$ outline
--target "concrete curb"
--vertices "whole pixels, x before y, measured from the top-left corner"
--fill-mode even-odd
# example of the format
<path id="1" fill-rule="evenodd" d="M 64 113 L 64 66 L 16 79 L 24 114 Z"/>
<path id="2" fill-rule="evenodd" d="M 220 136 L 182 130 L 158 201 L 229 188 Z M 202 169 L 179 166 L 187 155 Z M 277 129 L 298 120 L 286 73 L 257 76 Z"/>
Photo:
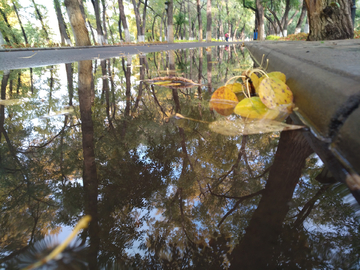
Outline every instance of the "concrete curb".
<path id="1" fill-rule="evenodd" d="M 205 41 L 201 42 L 185 42 L 169 43 L 163 42 L 165 43 L 135 43 L 127 44 L 107 45 L 103 45 L 81 46 L 75 46 L 53 47 L 43 47 L 35 48 L 31 47 L 23 48 L 8 48 L 6 49 L 0 48 L 0 52 L 7 52 L 26 51 L 30 51 L 51 50 L 57 50 L 78 49 L 103 48 L 119 47 L 120 48 L 124 47 L 145 46 L 157 46 L 187 44 L 214 44 L 210 46 L 212 46 L 233 44 L 242 43 L 242 41 L 230 42 L 220 42 L 222 41 L 216 42 L 207 43 Z"/>
<path id="2" fill-rule="evenodd" d="M 329 145 L 329 149 L 334 153 L 348 171 L 349 173 L 360 172 L 360 111 L 359 107 L 360 101 L 360 40 L 343 40 L 339 41 L 309 42 L 278 42 L 247 42 L 245 45 L 257 61 L 261 62 L 262 57 L 269 60 L 268 71 L 281 71 L 287 75 L 287 83 L 294 94 L 295 104 L 299 109 L 297 114 L 307 123 L 316 137 Z"/>
<path id="3" fill-rule="evenodd" d="M 190 43 L 168 43 L 152 45 L 153 44 L 136 44 L 129 46 L 102 46 L 80 47 L 49 48 L 29 49 L 22 49 L 4 50 L 0 51 L 0 70 L 8 70 L 53 65 L 76 62 L 78 61 L 96 59 L 107 59 L 117 57 L 123 57 L 128 55 L 152 53 L 153 52 L 196 48 L 201 47 L 207 47 L 237 44 L 241 44 L 243 42 L 213 42 L 209 43 L 205 42 L 194 42 Z"/>

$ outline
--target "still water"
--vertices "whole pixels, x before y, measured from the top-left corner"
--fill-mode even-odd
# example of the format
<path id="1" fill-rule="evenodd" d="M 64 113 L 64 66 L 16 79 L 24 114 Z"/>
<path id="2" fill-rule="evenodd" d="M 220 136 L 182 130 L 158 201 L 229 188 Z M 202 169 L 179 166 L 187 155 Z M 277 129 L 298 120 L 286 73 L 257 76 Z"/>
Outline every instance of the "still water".
<path id="1" fill-rule="evenodd" d="M 1 99 L 12 99 L 13 103 L 0 106 L 0 265 L 7 269 L 21 269 L 43 258 L 70 233 L 81 217 L 89 214 L 92 219 L 87 229 L 80 231 L 76 241 L 42 269 L 359 269 L 360 227 L 356 205 L 346 186 L 336 182 L 303 135 L 303 130 L 247 135 L 227 136 L 209 130 L 209 123 L 225 117 L 210 109 L 209 102 L 212 93 L 232 77 L 240 74 L 242 69 L 254 66 L 249 53 L 241 47 L 227 46 L 151 53 L 120 58 L 91 60 L 68 64 L 10 71 L 9 77 L 2 71 Z M 175 76 L 189 79 L 201 85 L 185 88 L 146 84 L 144 80 L 166 76 Z M 173 117 L 178 113 L 188 118 Z"/>

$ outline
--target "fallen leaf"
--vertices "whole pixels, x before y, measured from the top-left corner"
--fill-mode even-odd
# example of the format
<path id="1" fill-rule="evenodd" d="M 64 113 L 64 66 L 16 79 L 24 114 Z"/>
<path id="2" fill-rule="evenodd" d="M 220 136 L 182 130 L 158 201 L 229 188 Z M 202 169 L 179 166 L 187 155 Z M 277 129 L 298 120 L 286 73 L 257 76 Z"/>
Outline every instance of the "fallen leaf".
<path id="1" fill-rule="evenodd" d="M 271 109 L 275 109 L 281 111 L 291 112 L 293 107 L 293 95 L 290 89 L 284 82 L 277 78 L 268 77 L 262 80 L 259 86 L 258 93 L 261 100 L 265 105 L 267 107 Z"/>
<path id="2" fill-rule="evenodd" d="M 267 120 L 261 119 L 263 120 L 253 119 L 239 118 L 237 119 L 231 119 L 233 120 L 225 119 L 221 119 L 210 123 L 209 127 L 212 131 L 223 135 L 232 136 L 248 135 L 255 134 L 259 134 L 291 130 L 299 129 L 304 128 L 304 126 L 294 125 L 290 125 L 285 123 L 272 120 Z"/>
<path id="3" fill-rule="evenodd" d="M 219 88 L 213 93 L 210 102 L 210 107 L 220 114 L 224 116 L 227 116 L 233 113 L 234 108 L 238 102 L 237 96 L 235 94 L 228 85 Z"/>
<path id="4" fill-rule="evenodd" d="M 276 72 L 271 72 L 267 74 L 269 77 L 276 78 L 280 79 L 282 82 L 286 83 L 286 76 L 285 74 L 281 72 L 275 71 Z"/>
<path id="5" fill-rule="evenodd" d="M 195 86 L 199 86 L 201 84 L 198 84 L 189 79 L 181 77 L 175 77 L 168 76 L 164 77 L 158 77 L 146 80 L 144 80 L 144 82 L 149 84 L 160 85 L 164 87 L 165 87 L 186 88 Z"/>
<path id="6" fill-rule="evenodd" d="M 240 101 L 236 106 L 234 110 L 234 113 L 246 118 L 259 119 L 275 119 L 279 115 L 279 111 L 270 109 L 265 106 L 261 101 L 259 97 L 252 97 L 250 98 L 246 98 Z"/>

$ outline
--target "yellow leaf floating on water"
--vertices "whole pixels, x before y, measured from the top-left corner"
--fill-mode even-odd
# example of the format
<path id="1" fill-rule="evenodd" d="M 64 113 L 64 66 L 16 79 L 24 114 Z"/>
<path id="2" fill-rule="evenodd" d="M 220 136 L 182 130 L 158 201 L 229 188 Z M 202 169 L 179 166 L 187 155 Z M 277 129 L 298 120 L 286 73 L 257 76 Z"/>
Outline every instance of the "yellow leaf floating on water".
<path id="1" fill-rule="evenodd" d="M 276 72 L 271 72 L 267 74 L 270 77 L 279 79 L 283 82 L 286 83 L 286 76 L 285 74 L 281 72 L 275 71 Z"/>
<path id="2" fill-rule="evenodd" d="M 293 95 L 289 87 L 283 82 L 277 78 L 273 78 L 269 77 L 262 80 L 259 86 L 259 91 L 258 93 L 261 100 L 269 109 L 275 109 L 281 111 L 287 112 L 291 112 L 293 107 Z"/>
<path id="3" fill-rule="evenodd" d="M 239 102 L 235 108 L 234 113 L 247 118 L 264 119 L 274 119 L 279 115 L 279 111 L 275 110 L 272 110 L 266 107 L 261 101 L 259 97 L 252 97 L 250 98 L 246 98 Z"/>
<path id="4" fill-rule="evenodd" d="M 155 82 L 151 84 L 158 85 L 166 85 L 172 83 L 172 81 L 158 81 L 160 82 Z"/>
<path id="5" fill-rule="evenodd" d="M 243 85 L 240 83 L 236 83 L 238 82 L 231 84 L 227 84 L 226 87 L 228 87 L 232 92 L 236 94 L 239 93 L 243 93 Z"/>
<path id="6" fill-rule="evenodd" d="M 218 88 L 213 94 L 210 101 L 210 107 L 220 114 L 224 116 L 227 116 L 233 113 L 234 108 L 238 102 L 238 100 L 236 96 L 232 91 L 230 87 L 226 86 L 221 86 L 223 87 Z"/>
<path id="7" fill-rule="evenodd" d="M 303 128 L 305 126 L 291 125 L 285 123 L 272 120 L 265 120 L 251 119 L 240 118 L 236 119 L 231 120 L 227 119 L 223 119 L 210 123 L 209 128 L 214 132 L 224 135 L 231 136 L 235 136 L 246 135 L 267 133 L 276 132 L 299 129 Z"/>
<path id="8" fill-rule="evenodd" d="M 255 89 L 257 92 L 257 90 L 259 86 L 259 77 L 254 73 L 253 72 L 250 76 L 250 78 Z"/>
<path id="9" fill-rule="evenodd" d="M 162 86 L 162 87 L 177 88 L 187 88 L 196 86 L 200 86 L 200 84 L 198 84 L 189 79 L 181 77 L 177 77 L 168 76 L 164 77 L 158 77 L 146 80 L 144 80 L 145 83 Z"/>

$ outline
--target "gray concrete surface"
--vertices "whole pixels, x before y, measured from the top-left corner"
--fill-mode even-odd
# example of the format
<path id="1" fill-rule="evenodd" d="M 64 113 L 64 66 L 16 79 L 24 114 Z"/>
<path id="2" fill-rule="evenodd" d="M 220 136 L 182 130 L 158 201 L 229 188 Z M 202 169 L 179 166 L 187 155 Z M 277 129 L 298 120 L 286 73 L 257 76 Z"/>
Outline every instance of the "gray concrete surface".
<path id="1" fill-rule="evenodd" d="M 237 44 L 243 42 L 213 42 L 209 43 L 203 42 L 192 42 L 194 43 L 153 44 L 118 46 L 103 46 L 81 47 L 48 48 L 40 49 L 22 49 L 0 50 L 0 70 L 8 70 L 44 66 L 66 63 L 70 63 L 83 60 L 96 59 L 105 59 L 143 53 L 144 54 L 152 52 L 193 48 L 202 47 L 207 47 L 223 45 Z"/>
<path id="2" fill-rule="evenodd" d="M 328 146 L 331 152 L 340 159 L 345 168 L 351 173 L 360 173 L 360 45 L 360 40 L 338 40 L 334 41 L 305 42 L 299 41 L 290 42 L 276 41 L 252 42 L 244 43 L 256 60 L 261 63 L 262 57 L 269 60 L 268 71 L 281 71 L 287 75 L 287 83 L 293 92 L 296 105 L 299 109 L 297 113 L 311 128 L 313 133 Z"/>

